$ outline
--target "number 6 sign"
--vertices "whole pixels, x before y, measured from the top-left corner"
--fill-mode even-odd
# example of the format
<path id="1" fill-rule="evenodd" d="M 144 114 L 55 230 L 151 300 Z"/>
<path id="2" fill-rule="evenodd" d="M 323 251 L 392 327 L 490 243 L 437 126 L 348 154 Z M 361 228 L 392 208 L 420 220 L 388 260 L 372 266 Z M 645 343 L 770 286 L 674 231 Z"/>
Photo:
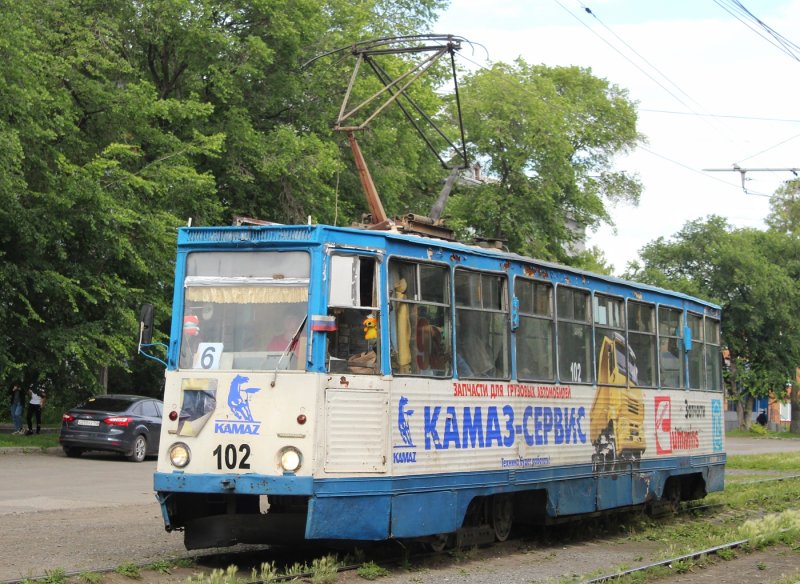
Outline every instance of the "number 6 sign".
<path id="1" fill-rule="evenodd" d="M 208 370 L 213 369 L 218 369 L 219 367 L 221 353 L 223 352 L 223 343 L 199 343 L 193 366 L 195 368 L 199 368 Z"/>

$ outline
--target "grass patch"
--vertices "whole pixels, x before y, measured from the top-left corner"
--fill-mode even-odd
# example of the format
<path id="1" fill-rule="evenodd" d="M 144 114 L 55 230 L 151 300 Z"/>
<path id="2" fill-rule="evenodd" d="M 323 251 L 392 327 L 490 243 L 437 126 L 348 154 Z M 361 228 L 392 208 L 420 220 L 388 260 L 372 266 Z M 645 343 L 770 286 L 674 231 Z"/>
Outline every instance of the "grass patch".
<path id="1" fill-rule="evenodd" d="M 79 581 L 86 584 L 99 584 L 102 582 L 103 578 L 102 574 L 95 572 L 84 572 L 78 575 Z"/>
<path id="2" fill-rule="evenodd" d="M 784 431 L 772 432 L 756 424 L 752 424 L 751 430 L 729 430 L 725 432 L 726 437 L 741 438 L 753 438 L 776 439 L 800 439 L 800 434 Z"/>
<path id="3" fill-rule="evenodd" d="M 745 470 L 764 470 L 795 471 L 800 472 L 800 451 L 796 452 L 787 452 L 767 454 L 751 455 L 737 455 L 729 456 L 727 460 L 727 468 Z"/>
<path id="4" fill-rule="evenodd" d="M 9 433 L 0 434 L 0 447 L 25 447 L 46 448 L 59 446 L 58 437 L 58 432 L 45 432 L 47 433 L 35 434 L 29 436 L 25 435 L 13 435 Z"/>
<path id="5" fill-rule="evenodd" d="M 140 579 L 141 577 L 140 569 L 137 565 L 132 562 L 126 562 L 119 565 L 114 571 L 119 574 L 132 579 Z"/>
<path id="6" fill-rule="evenodd" d="M 371 561 L 361 565 L 357 570 L 357 574 L 362 578 L 368 580 L 372 580 L 389 575 L 389 571 Z"/>

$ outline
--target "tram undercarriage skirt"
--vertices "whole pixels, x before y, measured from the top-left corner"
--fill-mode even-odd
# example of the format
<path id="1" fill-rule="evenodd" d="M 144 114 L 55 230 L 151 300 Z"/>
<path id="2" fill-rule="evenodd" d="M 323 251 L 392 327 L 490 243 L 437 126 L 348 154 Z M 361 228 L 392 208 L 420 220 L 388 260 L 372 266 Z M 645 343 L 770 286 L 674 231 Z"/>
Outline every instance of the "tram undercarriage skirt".
<path id="1" fill-rule="evenodd" d="M 213 547 L 227 547 L 242 543 L 254 544 L 287 543 L 302 541 L 305 535 L 306 513 L 294 513 L 272 514 L 259 514 L 213 515 L 195 519 L 185 524 L 184 541 L 186 549 L 201 549 Z"/>

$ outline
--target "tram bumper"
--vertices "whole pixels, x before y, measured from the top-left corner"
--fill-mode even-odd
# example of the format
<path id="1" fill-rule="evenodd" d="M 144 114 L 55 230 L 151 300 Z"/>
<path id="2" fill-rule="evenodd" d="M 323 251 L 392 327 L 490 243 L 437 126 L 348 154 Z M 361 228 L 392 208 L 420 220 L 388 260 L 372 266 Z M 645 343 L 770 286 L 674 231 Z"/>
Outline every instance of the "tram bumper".
<path id="1" fill-rule="evenodd" d="M 255 475 L 185 474 L 180 472 L 166 473 L 157 472 L 154 476 L 154 486 L 167 531 L 184 530 L 187 549 L 230 546 L 239 543 L 266 543 L 272 541 L 303 540 L 305 533 L 308 500 L 314 491 L 312 477 Z M 267 501 L 270 507 L 267 513 L 264 508 Z"/>

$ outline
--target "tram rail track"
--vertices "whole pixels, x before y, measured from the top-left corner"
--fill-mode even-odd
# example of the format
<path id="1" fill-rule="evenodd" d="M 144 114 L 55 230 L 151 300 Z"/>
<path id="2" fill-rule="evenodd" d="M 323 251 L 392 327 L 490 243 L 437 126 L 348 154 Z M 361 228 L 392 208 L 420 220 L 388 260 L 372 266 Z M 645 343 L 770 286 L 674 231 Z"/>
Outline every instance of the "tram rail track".
<path id="1" fill-rule="evenodd" d="M 274 561 L 279 568 L 289 568 L 294 562 L 302 566 L 311 566 L 314 559 L 326 555 L 345 554 L 345 563 L 337 568 L 337 572 L 343 573 L 357 570 L 365 562 L 371 561 L 390 570 L 407 563 L 420 563 L 444 554 L 419 550 L 415 551 L 405 548 L 402 554 L 392 553 L 391 544 L 375 546 L 370 549 L 362 562 L 348 561 L 346 548 L 331 548 L 327 546 L 309 546 L 302 551 L 293 550 L 287 554 L 287 549 L 264 546 L 249 546 L 242 550 L 216 550 L 176 557 L 166 561 L 178 565 L 181 561 L 190 560 L 202 571 L 210 574 L 213 570 L 227 567 L 231 564 L 240 565 L 245 573 L 263 562 Z M 749 540 L 743 539 L 688 553 L 622 571 L 611 573 L 581 582 L 590 583 L 612 581 L 627 575 L 683 561 L 695 560 L 704 555 L 717 555 L 721 550 L 734 549 L 748 544 Z M 675 514 L 680 515 L 695 513 L 715 512 L 729 505 L 725 503 L 707 503 L 699 500 L 696 505 L 690 502 L 682 504 Z M 738 485 L 751 485 L 775 483 L 800 478 L 800 473 L 736 483 Z M 281 582 L 299 578 L 312 578 L 314 571 L 294 571 L 290 574 L 275 575 L 270 581 Z M 104 567 L 63 573 L 65 578 L 73 578 L 87 572 L 106 574 L 118 571 L 119 567 Z M 0 584 L 15 584 L 48 577 L 46 573 L 39 576 L 30 576 L 21 579 L 1 580 Z M 555 549 L 570 543 L 570 536 L 560 537 L 556 543 L 540 549 L 546 551 L 551 547 Z M 131 563 L 141 570 L 152 569 L 153 561 L 136 563 Z M 522 541 L 526 536 L 523 532 L 520 537 L 515 534 L 509 541 Z M 457 549 L 450 548 L 451 554 L 459 553 Z"/>

